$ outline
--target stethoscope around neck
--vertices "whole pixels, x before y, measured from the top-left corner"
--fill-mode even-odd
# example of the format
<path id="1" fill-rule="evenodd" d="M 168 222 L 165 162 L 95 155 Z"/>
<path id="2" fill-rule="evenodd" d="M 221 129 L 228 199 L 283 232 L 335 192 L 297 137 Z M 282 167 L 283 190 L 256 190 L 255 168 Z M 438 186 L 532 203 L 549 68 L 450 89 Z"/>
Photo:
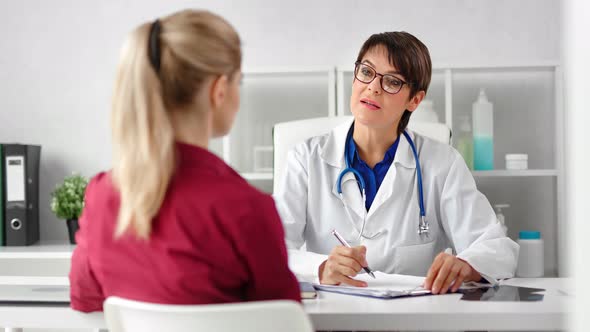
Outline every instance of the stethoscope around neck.
<path id="1" fill-rule="evenodd" d="M 371 236 L 364 235 L 364 231 L 368 212 L 367 212 L 365 207 L 366 203 L 366 199 L 365 182 L 361 174 L 355 169 L 351 167 L 351 162 L 352 156 L 349 155 L 348 143 L 353 130 L 350 130 L 347 136 L 346 140 L 344 153 L 346 168 L 341 171 L 337 179 L 337 191 L 346 213 L 349 220 L 356 229 L 356 226 L 353 218 L 350 213 L 343 195 L 342 188 L 342 179 L 348 172 L 352 173 L 359 182 L 362 199 L 364 214 L 361 229 L 356 240 L 360 240 L 361 238 L 372 239 L 378 236 L 382 233 L 381 231 Z M 418 154 L 413 141 L 405 129 L 402 133 L 408 142 L 413 153 L 416 165 L 416 172 L 418 183 L 420 218 L 418 224 L 418 234 L 428 236 L 429 232 L 429 224 L 425 217 L 424 198 L 423 193 L 422 174 Z"/>

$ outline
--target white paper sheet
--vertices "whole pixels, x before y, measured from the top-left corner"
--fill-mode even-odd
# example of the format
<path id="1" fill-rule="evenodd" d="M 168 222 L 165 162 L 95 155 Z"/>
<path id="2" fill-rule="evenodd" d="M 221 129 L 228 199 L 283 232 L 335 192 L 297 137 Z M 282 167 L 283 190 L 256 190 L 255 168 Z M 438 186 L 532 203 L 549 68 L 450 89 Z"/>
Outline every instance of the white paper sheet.
<path id="1" fill-rule="evenodd" d="M 376 277 L 374 280 L 369 274 L 358 274 L 355 279 L 367 282 L 368 287 L 357 287 L 345 285 L 334 286 L 330 285 L 322 285 L 314 284 L 314 287 L 319 290 L 334 292 L 352 295 L 356 295 L 383 298 L 390 298 L 425 295 L 432 293 L 422 287 L 425 277 L 412 276 L 396 274 L 388 274 L 380 272 L 374 272 Z M 484 284 L 472 282 L 462 284 L 461 289 L 484 288 L 491 287 L 491 284 Z"/>
<path id="2" fill-rule="evenodd" d="M 409 296 L 413 296 L 429 294 L 431 292 L 421 287 L 424 281 L 424 277 L 411 276 L 395 274 L 388 274 L 380 272 L 375 272 L 375 280 L 367 274 L 356 275 L 355 279 L 367 282 L 368 287 L 358 287 L 343 285 L 336 286 L 326 285 L 314 285 L 316 289 L 321 290 L 346 294 L 383 298 L 391 298 Z"/>

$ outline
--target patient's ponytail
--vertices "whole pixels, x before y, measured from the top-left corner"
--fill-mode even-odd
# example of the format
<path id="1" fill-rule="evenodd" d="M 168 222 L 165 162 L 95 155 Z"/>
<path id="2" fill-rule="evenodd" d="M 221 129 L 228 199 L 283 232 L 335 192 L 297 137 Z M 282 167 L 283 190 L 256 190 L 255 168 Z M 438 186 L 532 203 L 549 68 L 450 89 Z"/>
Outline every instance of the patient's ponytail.
<path id="1" fill-rule="evenodd" d="M 141 25 L 131 33 L 122 50 L 113 96 L 111 117 L 113 148 L 113 180 L 120 194 L 120 207 L 115 235 L 119 236 L 131 229 L 140 238 L 147 239 L 151 231 L 152 221 L 159 211 L 175 169 L 175 138 L 170 113 L 177 110 L 199 111 L 191 107 L 195 95 L 201 89 L 206 78 L 210 76 L 232 73 L 241 67 L 241 51 L 239 38 L 235 30 L 221 17 L 205 11 L 186 10 L 169 16 L 163 19 Z"/>

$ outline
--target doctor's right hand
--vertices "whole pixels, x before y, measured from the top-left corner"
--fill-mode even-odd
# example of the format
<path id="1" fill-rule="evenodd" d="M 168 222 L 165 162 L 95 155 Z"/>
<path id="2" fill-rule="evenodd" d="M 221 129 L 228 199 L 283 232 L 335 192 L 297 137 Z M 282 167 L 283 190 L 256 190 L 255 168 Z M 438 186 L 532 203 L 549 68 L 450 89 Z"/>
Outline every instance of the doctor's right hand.
<path id="1" fill-rule="evenodd" d="M 343 246 L 336 246 L 331 252 L 327 260 L 322 263 L 319 268 L 319 276 L 320 284 L 337 285 L 343 283 L 354 286 L 361 287 L 366 287 L 368 283 L 353 279 L 364 266 L 368 266 L 366 259 L 366 246 L 359 246 L 350 248 Z"/>

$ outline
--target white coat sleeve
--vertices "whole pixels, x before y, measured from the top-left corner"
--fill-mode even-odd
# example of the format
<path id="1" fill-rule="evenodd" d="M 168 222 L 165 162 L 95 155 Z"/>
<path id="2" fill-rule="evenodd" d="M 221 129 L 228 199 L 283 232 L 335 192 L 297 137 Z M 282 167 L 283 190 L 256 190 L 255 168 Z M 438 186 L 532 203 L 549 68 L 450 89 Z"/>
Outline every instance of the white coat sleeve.
<path id="1" fill-rule="evenodd" d="M 499 279 L 514 277 L 518 257 L 519 245 L 507 237 L 502 227 L 497 221 L 496 216 L 488 200 L 476 187 L 475 181 L 470 171 L 457 151 L 453 150 L 454 158 L 443 186 L 440 202 L 443 226 L 457 253 L 457 257 L 467 262 L 486 279 L 493 284 Z"/>
<path id="2" fill-rule="evenodd" d="M 308 178 L 308 173 L 307 168 L 309 155 L 304 144 L 300 144 L 288 152 L 286 164 L 283 178 L 277 180 L 281 181 L 278 192 L 274 194 L 276 205 L 282 220 L 285 232 L 285 238 L 289 256 L 289 266 L 292 271 L 300 280 L 317 281 L 319 266 L 327 259 L 327 255 L 309 252 L 302 248 L 305 242 L 304 234 L 307 220 Z"/>

